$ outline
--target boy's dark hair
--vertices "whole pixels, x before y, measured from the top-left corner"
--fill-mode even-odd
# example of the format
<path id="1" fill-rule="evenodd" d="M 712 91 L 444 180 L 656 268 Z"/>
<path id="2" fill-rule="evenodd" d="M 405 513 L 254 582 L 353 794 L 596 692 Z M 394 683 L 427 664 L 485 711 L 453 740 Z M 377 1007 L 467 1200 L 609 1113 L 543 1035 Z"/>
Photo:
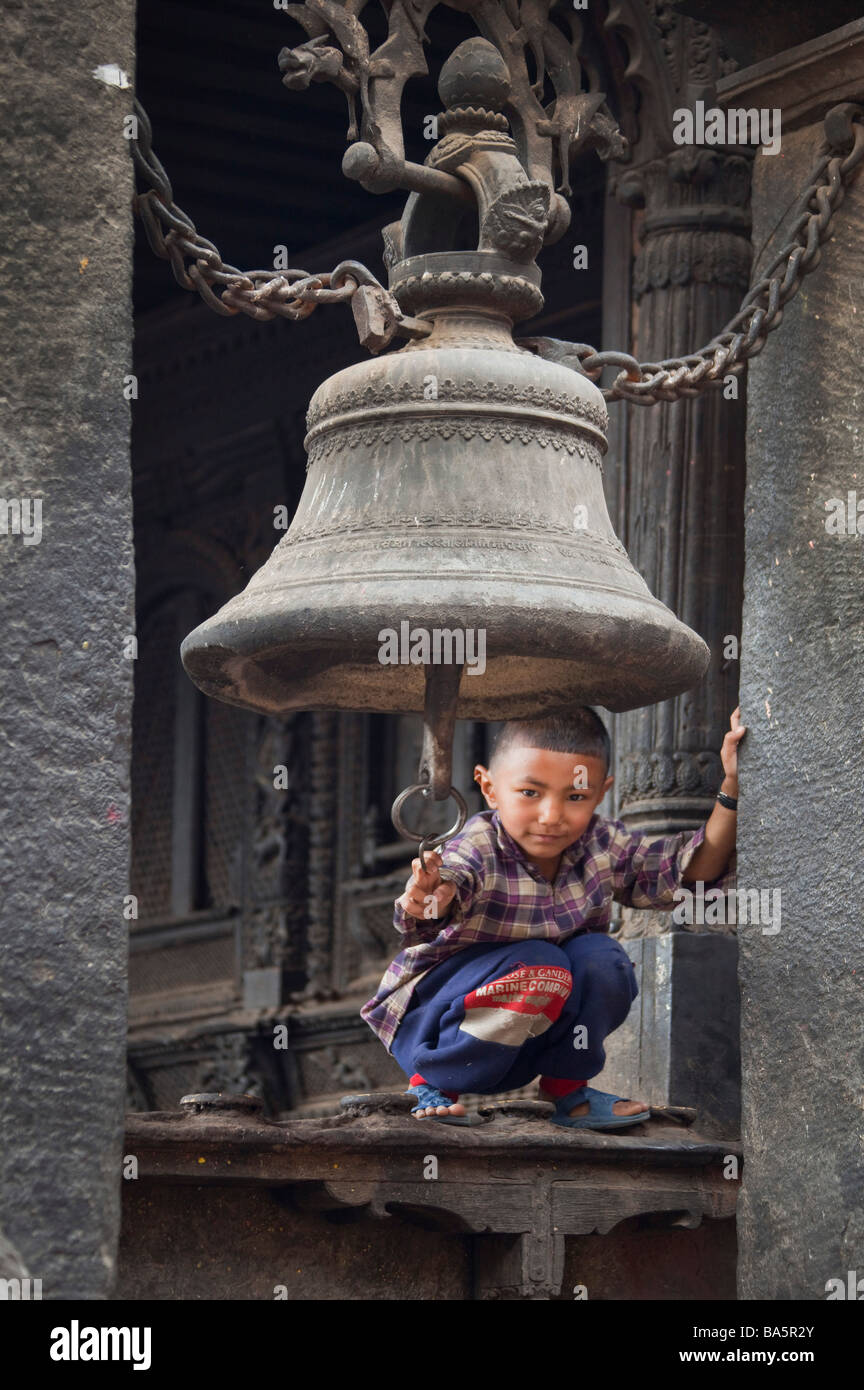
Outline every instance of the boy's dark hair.
<path id="1" fill-rule="evenodd" d="M 490 759 L 490 765 L 501 753 L 514 746 L 533 747 L 545 750 L 573 754 L 583 753 L 604 760 L 607 775 L 611 764 L 611 742 L 605 726 L 597 714 L 588 707 L 577 707 L 570 715 L 545 717 L 531 720 L 511 720 L 506 722 L 498 733 Z"/>

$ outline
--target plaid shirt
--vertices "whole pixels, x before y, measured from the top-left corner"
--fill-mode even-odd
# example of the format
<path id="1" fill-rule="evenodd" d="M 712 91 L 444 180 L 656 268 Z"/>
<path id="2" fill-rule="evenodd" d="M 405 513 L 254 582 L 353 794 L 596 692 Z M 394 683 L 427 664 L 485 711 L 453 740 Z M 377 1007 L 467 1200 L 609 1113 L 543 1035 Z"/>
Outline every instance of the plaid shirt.
<path id="1" fill-rule="evenodd" d="M 559 943 L 584 932 L 608 932 L 613 901 L 635 908 L 673 908 L 673 894 L 705 833 L 705 827 L 660 838 L 629 832 L 623 823 L 594 815 L 582 836 L 564 851 L 554 884 L 544 877 L 500 823 L 497 811 L 482 811 L 471 818 L 462 831 L 442 849 L 441 879 L 456 884 L 456 894 L 444 920 L 412 918 L 396 902 L 394 924 L 405 945 L 385 972 L 375 996 L 361 1008 L 361 1015 L 389 1050 L 418 980 L 431 968 L 466 947 L 539 938 Z M 725 887 L 729 869 L 715 884 Z"/>

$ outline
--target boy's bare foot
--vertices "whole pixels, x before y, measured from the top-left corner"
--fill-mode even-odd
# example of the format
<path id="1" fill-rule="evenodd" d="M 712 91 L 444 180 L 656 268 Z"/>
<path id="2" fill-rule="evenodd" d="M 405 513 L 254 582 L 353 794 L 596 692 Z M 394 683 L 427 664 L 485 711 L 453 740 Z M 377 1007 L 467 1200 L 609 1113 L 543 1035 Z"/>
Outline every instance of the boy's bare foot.
<path id="1" fill-rule="evenodd" d="M 419 1081 L 415 1079 L 414 1084 L 409 1085 L 408 1090 L 416 1095 L 419 1104 L 411 1113 L 418 1119 L 430 1117 L 464 1117 L 467 1113 L 465 1107 L 457 1101 L 451 1101 L 449 1096 L 427 1082 Z"/>
<path id="2" fill-rule="evenodd" d="M 644 1113 L 648 1114 L 651 1108 L 642 1102 L 631 1100 L 621 1100 L 615 1102 L 612 1108 L 612 1113 L 616 1115 L 627 1116 Z M 590 1112 L 590 1104 L 586 1101 L 573 1107 L 568 1113 L 571 1118 L 576 1118 L 587 1116 Z M 558 1098 L 546 1092 L 540 1087 L 540 1098 L 555 1105 Z"/>
<path id="3" fill-rule="evenodd" d="M 446 1106 L 430 1106 L 423 1110 L 419 1110 L 412 1112 L 418 1120 L 435 1115 L 450 1115 L 458 1117 L 465 1116 L 467 1112 L 464 1106 L 459 1101 Z"/>

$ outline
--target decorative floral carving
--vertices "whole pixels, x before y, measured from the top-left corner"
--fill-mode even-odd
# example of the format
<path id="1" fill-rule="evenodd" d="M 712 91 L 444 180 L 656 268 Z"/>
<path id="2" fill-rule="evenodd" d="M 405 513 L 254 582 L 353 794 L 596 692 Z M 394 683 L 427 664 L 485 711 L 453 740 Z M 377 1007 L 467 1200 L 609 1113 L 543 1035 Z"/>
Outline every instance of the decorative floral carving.
<path id="1" fill-rule="evenodd" d="M 253 808 L 244 928 L 243 953 L 244 968 L 262 968 L 285 965 L 292 950 L 296 951 L 306 913 L 306 831 L 304 763 L 305 741 L 300 734 L 301 715 L 292 715 L 285 718 L 261 717 L 257 722 L 254 773 Z M 285 770 L 276 785 L 276 767 Z"/>
<path id="2" fill-rule="evenodd" d="M 550 535 L 579 549 L 599 547 L 602 552 L 610 550 L 626 558 L 626 549 L 614 535 L 598 535 L 587 530 L 574 531 L 572 527 L 533 515 L 514 513 L 490 529 L 489 515 L 448 512 L 442 509 L 433 514 L 416 514 L 388 517 L 386 522 L 353 526 L 335 524 L 329 527 L 318 524 L 308 530 L 292 530 L 286 539 L 287 543 L 318 542 L 337 536 L 348 544 L 355 544 L 357 540 L 374 536 L 377 549 L 391 536 L 396 545 L 411 548 L 425 539 L 418 533 L 427 528 L 453 528 L 454 535 L 445 539 L 452 544 L 474 548 L 486 540 L 492 548 L 498 548 L 511 530 L 537 533 L 524 547 L 533 550 Z M 434 536 L 429 543 L 440 546 L 446 542 L 444 537 Z M 403 527 L 409 534 L 399 535 Z"/>
<path id="3" fill-rule="evenodd" d="M 468 443 L 478 436 L 488 441 L 497 437 L 508 443 L 516 441 L 524 445 L 538 445 L 544 449 L 550 446 L 587 459 L 587 446 L 574 434 L 520 424 L 512 417 L 453 417 L 409 419 L 386 423 L 377 422 L 369 425 L 334 429 L 320 435 L 310 443 L 308 468 L 322 458 L 346 448 L 369 447 L 390 443 L 397 438 L 406 443 L 416 437 L 427 440 L 438 437 L 448 440 L 458 435 Z"/>
<path id="4" fill-rule="evenodd" d="M 548 221 L 550 196 L 548 187 L 544 183 L 536 182 L 522 185 L 509 191 L 491 204 L 482 221 L 479 248 L 493 250 L 518 262 L 532 260 L 542 245 L 544 232 Z"/>
<path id="5" fill-rule="evenodd" d="M 634 265 L 633 278 L 633 293 L 638 300 L 648 291 L 697 283 L 729 286 L 743 293 L 749 284 L 751 246 L 744 236 L 731 231 L 704 230 L 697 237 L 689 229 L 652 235 L 643 247 Z"/>
<path id="6" fill-rule="evenodd" d="M 681 795 L 714 797 L 724 775 L 718 753 L 706 749 L 695 753 L 677 750 L 670 754 L 665 752 L 643 753 L 636 752 L 627 754 L 620 759 L 617 777 L 620 795 L 624 804 L 635 799 L 667 798 Z"/>
<path id="7" fill-rule="evenodd" d="M 712 84 L 736 66 L 721 50 L 716 33 L 707 25 L 682 14 L 676 0 L 611 0 L 603 29 L 618 36 L 626 46 L 626 84 L 618 99 L 620 107 L 629 89 L 636 88 L 641 98 L 638 116 L 638 141 L 643 157 L 650 149 L 657 152 L 672 149 L 672 111 L 688 102 L 692 88 L 703 95 L 711 89 Z M 631 134 L 629 123 L 625 122 L 627 133 Z"/>
<path id="8" fill-rule="evenodd" d="M 222 1091 L 231 1093 L 263 1096 L 262 1080 L 254 1073 L 251 1057 L 249 1036 L 242 1033 L 229 1033 L 206 1041 L 207 1055 L 201 1059 L 198 1084 L 202 1092 Z"/>
<path id="9" fill-rule="evenodd" d="M 463 270 L 409 275 L 395 279 L 391 287 L 403 311 L 411 312 L 416 308 L 429 309 L 444 305 L 470 303 L 493 305 L 516 322 L 529 318 L 543 309 L 544 299 L 539 287 L 527 278 L 484 271 Z"/>

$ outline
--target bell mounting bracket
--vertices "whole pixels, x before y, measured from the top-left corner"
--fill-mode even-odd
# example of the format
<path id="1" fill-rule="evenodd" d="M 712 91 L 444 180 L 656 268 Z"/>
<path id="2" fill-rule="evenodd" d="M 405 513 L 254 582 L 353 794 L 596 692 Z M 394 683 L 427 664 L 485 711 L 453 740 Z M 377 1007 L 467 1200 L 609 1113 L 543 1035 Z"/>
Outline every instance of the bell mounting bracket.
<path id="1" fill-rule="evenodd" d="M 483 202 L 483 175 L 492 173 L 496 197 L 505 191 L 496 155 L 511 157 L 527 202 L 540 222 L 540 241 L 546 245 L 559 239 L 569 227 L 570 165 L 579 152 L 593 148 L 602 160 L 626 158 L 629 147 L 608 107 L 594 64 L 583 56 L 583 21 L 565 0 L 532 0 L 531 5 L 512 0 L 412 0 L 387 6 L 387 37 L 373 50 L 360 16 L 372 0 L 307 0 L 282 7 L 307 34 L 307 41 L 277 54 L 283 83 L 290 90 L 306 90 L 314 82 L 330 82 L 345 94 L 350 116 L 342 172 L 372 193 L 387 193 L 399 188 L 438 199 Z M 479 35 L 458 46 L 441 71 L 438 90 L 446 109 L 438 117 L 438 134 L 443 136 L 422 165 L 406 159 L 402 118 L 402 93 L 410 78 L 427 75 L 425 21 L 439 3 L 472 17 Z M 516 200 L 514 229 L 526 213 Z M 526 56 L 530 52 L 534 68 L 533 81 Z M 471 156 L 485 149 L 485 162 Z"/>

